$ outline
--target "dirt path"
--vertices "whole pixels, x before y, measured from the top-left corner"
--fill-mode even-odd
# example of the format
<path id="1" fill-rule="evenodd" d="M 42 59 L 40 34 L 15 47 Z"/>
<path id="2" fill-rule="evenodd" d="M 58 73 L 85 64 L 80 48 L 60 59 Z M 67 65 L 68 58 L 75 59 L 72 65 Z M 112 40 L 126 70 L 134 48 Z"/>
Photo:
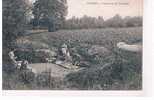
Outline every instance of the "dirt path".
<path id="1" fill-rule="evenodd" d="M 79 69 L 67 69 L 58 65 L 50 63 L 37 63 L 36 64 L 32 64 L 28 65 L 33 68 L 31 69 L 33 69 L 37 72 L 35 73 L 38 73 L 49 71 L 48 72 L 50 71 L 51 72 L 51 76 L 56 77 L 61 77 L 61 78 L 65 77 L 67 74 L 81 70 Z"/>

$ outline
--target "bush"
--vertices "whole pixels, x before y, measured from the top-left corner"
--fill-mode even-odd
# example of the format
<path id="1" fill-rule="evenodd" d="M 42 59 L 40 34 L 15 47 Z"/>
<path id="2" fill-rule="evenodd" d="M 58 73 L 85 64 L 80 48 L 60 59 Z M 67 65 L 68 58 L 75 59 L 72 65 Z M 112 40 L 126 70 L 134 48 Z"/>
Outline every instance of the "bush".
<path id="1" fill-rule="evenodd" d="M 31 84 L 29 83 L 33 84 L 35 78 L 35 74 L 31 71 L 27 69 L 25 70 L 20 70 L 19 73 L 19 80 L 25 84 Z"/>
<path id="2" fill-rule="evenodd" d="M 25 27 L 27 20 L 27 16 L 26 18 L 28 11 L 29 13 L 29 7 L 25 0 L 3 0 L 3 46 L 9 46 L 12 41 L 13 41 L 24 33 Z"/>
<path id="3" fill-rule="evenodd" d="M 117 54 L 113 54 L 115 55 L 108 59 L 109 61 L 105 63 L 101 63 L 94 66 L 80 71 L 81 72 L 72 73 L 66 76 L 66 80 L 70 83 L 70 87 L 72 88 L 83 89 L 85 90 L 90 89 L 97 89 L 112 90 L 110 89 L 122 90 L 137 89 L 137 90 L 142 88 L 142 80 L 140 75 L 142 75 L 141 70 L 141 65 L 139 60 L 135 60 L 140 58 L 136 58 L 137 56 L 137 54 L 131 54 L 131 56 L 126 56 L 128 57 L 126 58 L 123 57 L 127 57 L 124 55 L 128 53 L 120 52 L 119 54 L 117 51 Z M 132 58 L 133 56 L 133 60 L 131 60 Z"/>

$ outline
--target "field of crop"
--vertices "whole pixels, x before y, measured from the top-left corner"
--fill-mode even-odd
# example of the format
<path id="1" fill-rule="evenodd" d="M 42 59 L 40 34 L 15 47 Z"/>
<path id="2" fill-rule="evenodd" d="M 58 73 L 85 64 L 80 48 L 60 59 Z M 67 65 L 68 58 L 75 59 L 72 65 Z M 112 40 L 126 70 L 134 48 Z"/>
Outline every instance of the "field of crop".
<path id="1" fill-rule="evenodd" d="M 84 66 L 83 70 L 76 72 L 71 73 L 65 76 L 61 83 L 57 83 L 57 81 L 53 84 L 58 84 L 59 88 L 50 87 L 50 88 L 46 87 L 45 89 L 68 89 L 73 90 L 71 89 L 90 90 L 138 90 L 142 89 L 142 54 L 140 53 L 136 53 L 119 50 L 115 45 L 119 42 L 125 42 L 129 44 L 137 43 L 142 44 L 142 27 L 137 27 L 133 28 L 117 28 L 97 29 L 93 29 L 71 30 L 60 30 L 56 32 L 48 32 L 44 31 L 35 33 L 36 32 L 34 32 L 23 37 L 18 39 L 18 41 L 22 40 L 23 41 L 29 41 L 34 43 L 32 44 L 30 48 L 36 49 L 41 48 L 49 48 L 50 50 L 54 50 L 56 51 L 63 43 L 67 44 L 71 52 L 71 56 L 72 56 L 74 62 L 79 60 L 87 63 L 89 64 Z M 105 47 L 109 52 L 109 54 L 105 54 L 100 56 L 91 56 L 87 53 L 88 51 L 92 46 L 96 46 Z M 75 54 L 77 54 L 81 56 L 81 58 L 76 58 Z M 23 46 L 21 47 L 25 46 L 27 45 L 21 45 Z M 39 67 L 44 67 L 40 65 Z M 41 89 L 39 88 L 37 86 L 37 89 Z M 43 89 L 45 88 L 40 88 Z"/>

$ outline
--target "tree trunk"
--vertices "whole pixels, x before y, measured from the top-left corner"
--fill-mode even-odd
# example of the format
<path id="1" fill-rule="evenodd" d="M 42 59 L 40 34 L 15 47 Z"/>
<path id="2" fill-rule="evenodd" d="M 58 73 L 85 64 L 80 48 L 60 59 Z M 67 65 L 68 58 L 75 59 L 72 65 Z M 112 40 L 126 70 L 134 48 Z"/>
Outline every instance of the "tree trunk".
<path id="1" fill-rule="evenodd" d="M 55 26 L 53 22 L 49 22 L 48 25 L 48 32 L 54 32 L 55 30 Z"/>

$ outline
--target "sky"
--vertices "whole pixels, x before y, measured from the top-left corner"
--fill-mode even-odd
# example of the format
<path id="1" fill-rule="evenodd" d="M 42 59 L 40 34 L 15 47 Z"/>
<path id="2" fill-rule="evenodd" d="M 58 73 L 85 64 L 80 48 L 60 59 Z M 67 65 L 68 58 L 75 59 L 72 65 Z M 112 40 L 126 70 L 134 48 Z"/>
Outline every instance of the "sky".
<path id="1" fill-rule="evenodd" d="M 143 0 L 67 0 L 68 4 L 68 14 L 67 19 L 72 17 L 73 16 L 77 17 L 81 17 L 85 15 L 93 17 L 103 16 L 105 20 L 106 19 L 107 19 L 114 16 L 116 14 L 118 14 L 122 16 L 122 17 L 129 16 L 142 16 L 143 9 L 142 5 L 143 7 Z M 117 5 L 114 4 L 117 3 Z M 122 3 L 124 4 L 121 4 Z"/>
<path id="2" fill-rule="evenodd" d="M 68 6 L 68 12 L 67 19 L 68 19 L 74 16 L 77 17 L 81 17 L 85 15 L 93 17 L 103 16 L 105 18 L 103 19 L 107 19 L 111 17 L 112 17 L 117 14 L 121 15 L 122 17 L 129 16 L 142 16 L 143 10 L 143 0 L 67 0 Z M 35 0 L 31 0 L 29 1 L 33 1 Z"/>

